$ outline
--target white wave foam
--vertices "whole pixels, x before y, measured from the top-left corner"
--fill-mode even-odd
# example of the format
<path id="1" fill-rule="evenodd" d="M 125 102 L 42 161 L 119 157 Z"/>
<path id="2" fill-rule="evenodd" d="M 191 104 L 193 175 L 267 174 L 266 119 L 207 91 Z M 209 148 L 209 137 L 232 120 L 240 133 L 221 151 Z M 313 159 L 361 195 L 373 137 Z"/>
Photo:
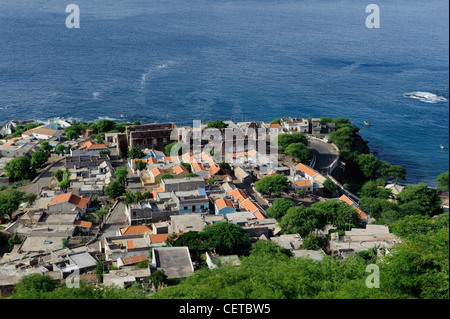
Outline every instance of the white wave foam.
<path id="1" fill-rule="evenodd" d="M 404 93 L 403 96 L 406 97 L 415 99 L 419 100 L 423 102 L 430 103 L 447 102 L 448 100 L 444 97 L 428 92 L 419 91 L 415 91 L 415 92 Z"/>
<path id="2" fill-rule="evenodd" d="M 166 62 L 150 68 L 149 67 L 148 71 L 142 74 L 141 77 L 140 85 L 141 89 L 145 86 L 147 79 L 154 71 L 157 71 L 165 69 L 170 66 L 176 63 L 174 62 L 176 61 L 166 61 Z"/>
<path id="3" fill-rule="evenodd" d="M 100 92 L 93 92 L 93 94 L 92 94 L 94 99 L 97 99 L 100 94 Z"/>
<path id="4" fill-rule="evenodd" d="M 107 116 L 100 116 L 96 119 L 99 120 L 101 120 L 102 119 L 114 121 L 118 120 L 119 119 L 109 117 Z"/>

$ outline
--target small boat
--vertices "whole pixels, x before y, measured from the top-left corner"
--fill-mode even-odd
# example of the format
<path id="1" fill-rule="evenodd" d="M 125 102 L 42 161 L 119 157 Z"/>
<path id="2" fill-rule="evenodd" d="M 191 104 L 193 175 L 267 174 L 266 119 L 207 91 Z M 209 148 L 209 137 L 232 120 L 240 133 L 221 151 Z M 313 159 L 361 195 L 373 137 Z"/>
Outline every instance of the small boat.
<path id="1" fill-rule="evenodd" d="M 444 147 L 441 143 L 440 147 L 442 151 L 444 148 Z"/>
<path id="2" fill-rule="evenodd" d="M 366 121 L 364 121 L 364 124 L 367 126 L 371 126 L 371 123 Z"/>

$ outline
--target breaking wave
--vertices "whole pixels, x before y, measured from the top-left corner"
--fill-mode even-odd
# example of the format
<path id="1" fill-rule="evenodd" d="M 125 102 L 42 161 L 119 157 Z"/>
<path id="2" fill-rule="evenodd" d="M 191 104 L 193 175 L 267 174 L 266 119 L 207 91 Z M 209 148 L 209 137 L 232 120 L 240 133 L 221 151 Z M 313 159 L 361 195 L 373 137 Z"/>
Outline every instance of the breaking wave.
<path id="1" fill-rule="evenodd" d="M 403 95 L 404 97 L 411 98 L 419 100 L 423 102 L 430 103 L 446 102 L 448 101 L 445 97 L 441 96 L 428 92 L 418 91 L 414 91 L 416 92 L 404 93 Z"/>

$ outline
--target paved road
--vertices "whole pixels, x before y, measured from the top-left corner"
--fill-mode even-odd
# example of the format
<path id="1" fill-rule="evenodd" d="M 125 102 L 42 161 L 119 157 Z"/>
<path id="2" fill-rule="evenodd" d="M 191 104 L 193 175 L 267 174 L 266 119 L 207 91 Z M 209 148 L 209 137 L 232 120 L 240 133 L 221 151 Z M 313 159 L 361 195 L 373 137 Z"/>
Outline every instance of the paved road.
<path id="1" fill-rule="evenodd" d="M 20 188 L 23 191 L 25 191 L 29 193 L 39 194 L 42 188 L 43 187 L 49 185 L 50 182 L 53 177 L 52 178 L 52 173 L 59 169 L 65 170 L 63 161 L 61 162 L 55 163 L 52 167 L 39 178 L 35 183 L 31 183 Z"/>
<path id="2" fill-rule="evenodd" d="M 322 173 L 322 174 L 326 173 L 329 167 L 338 157 L 338 152 L 332 144 L 324 142 L 319 140 L 313 139 L 309 139 L 309 144 L 316 156 L 316 161 L 314 167 L 314 169 Z"/>
<path id="3" fill-rule="evenodd" d="M 113 210 L 104 225 L 101 231 L 100 238 L 110 237 L 112 236 L 116 236 L 118 228 L 122 228 L 128 226 L 128 224 L 125 215 L 125 206 L 123 202 L 121 200 Z"/>

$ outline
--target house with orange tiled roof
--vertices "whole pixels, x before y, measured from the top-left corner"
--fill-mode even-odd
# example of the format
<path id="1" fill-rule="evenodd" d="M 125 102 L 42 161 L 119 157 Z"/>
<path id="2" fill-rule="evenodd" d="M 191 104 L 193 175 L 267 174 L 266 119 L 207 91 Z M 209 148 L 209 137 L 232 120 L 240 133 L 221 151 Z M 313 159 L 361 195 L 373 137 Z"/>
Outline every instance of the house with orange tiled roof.
<path id="1" fill-rule="evenodd" d="M 148 254 L 138 254 L 140 255 L 128 256 L 120 258 L 117 259 L 117 265 L 118 267 L 129 266 L 134 265 L 140 262 L 148 261 Z"/>
<path id="2" fill-rule="evenodd" d="M 49 140 L 53 138 L 57 138 L 59 141 L 61 135 L 60 131 L 49 128 L 48 125 L 44 125 L 29 130 L 23 133 L 22 134 L 22 138 L 25 138 L 30 139 L 35 138 L 39 140 Z"/>
<path id="3" fill-rule="evenodd" d="M 172 172 L 175 176 L 176 177 L 183 177 L 189 173 L 188 169 L 182 165 L 180 164 L 179 164 L 172 168 Z"/>
<path id="4" fill-rule="evenodd" d="M 311 180 L 305 179 L 303 180 L 298 180 L 294 181 L 293 186 L 296 191 L 300 190 L 304 192 L 306 194 L 312 194 L 313 192 L 313 183 Z"/>
<path id="5" fill-rule="evenodd" d="M 228 193 L 234 198 L 232 199 L 238 202 L 241 203 L 247 199 L 247 194 L 246 196 L 245 192 L 240 189 L 237 188 L 232 190 Z"/>
<path id="6" fill-rule="evenodd" d="M 144 225 L 135 225 L 133 226 L 129 226 L 122 228 L 118 231 L 118 235 L 127 235 L 140 234 L 151 233 L 152 229 L 148 226 Z"/>
<path id="7" fill-rule="evenodd" d="M 307 165 L 303 164 L 304 163 L 300 163 L 295 166 L 294 175 L 295 173 L 294 179 L 294 183 L 296 181 L 307 180 L 311 181 L 312 185 L 312 192 L 315 194 L 321 195 L 324 189 L 323 184 L 326 180 L 324 176 Z M 306 189 L 309 187 L 305 185 Z M 305 186 L 303 185 L 297 185 L 300 186 Z"/>
<path id="8" fill-rule="evenodd" d="M 357 210 L 359 217 L 365 219 L 369 218 L 369 216 L 359 208 L 357 204 L 347 196 L 346 195 L 342 195 L 339 199 L 344 202 L 353 207 Z"/>
<path id="9" fill-rule="evenodd" d="M 87 210 L 89 206 L 91 198 L 86 196 L 77 196 L 71 192 L 60 195 L 56 196 L 49 202 L 48 207 L 48 211 L 51 213 L 67 213 L 71 212 L 78 213 L 82 216 Z"/>
<path id="10" fill-rule="evenodd" d="M 240 202 L 240 206 L 246 210 L 252 213 L 254 213 L 259 210 L 259 207 L 250 199 L 248 198 L 241 203 Z"/>
<path id="11" fill-rule="evenodd" d="M 70 154 L 71 156 L 90 155 L 99 155 L 101 151 L 107 151 L 110 149 L 104 144 L 98 144 L 92 141 L 87 141 L 79 147 L 78 148 L 72 147 L 70 150 Z"/>
<path id="12" fill-rule="evenodd" d="M 214 202 L 214 206 L 215 214 L 218 215 L 223 215 L 225 218 L 227 214 L 231 214 L 236 212 L 236 210 L 232 202 L 228 199 L 224 198 L 220 198 Z"/>

